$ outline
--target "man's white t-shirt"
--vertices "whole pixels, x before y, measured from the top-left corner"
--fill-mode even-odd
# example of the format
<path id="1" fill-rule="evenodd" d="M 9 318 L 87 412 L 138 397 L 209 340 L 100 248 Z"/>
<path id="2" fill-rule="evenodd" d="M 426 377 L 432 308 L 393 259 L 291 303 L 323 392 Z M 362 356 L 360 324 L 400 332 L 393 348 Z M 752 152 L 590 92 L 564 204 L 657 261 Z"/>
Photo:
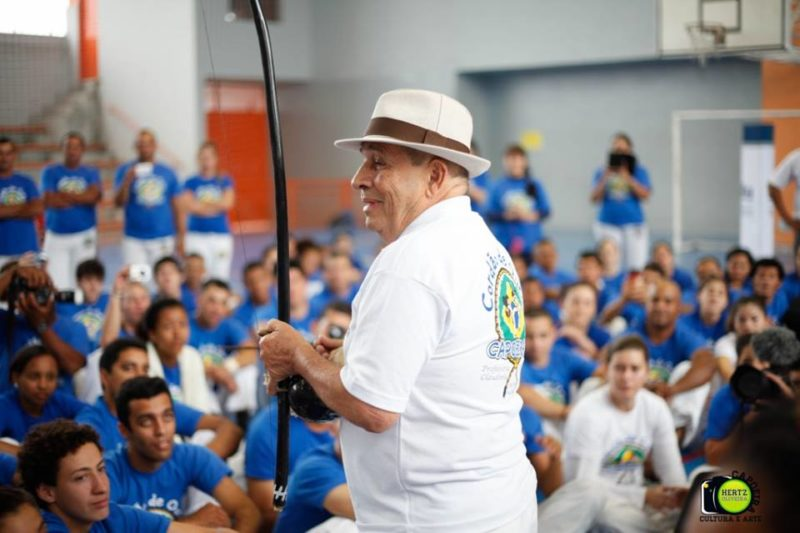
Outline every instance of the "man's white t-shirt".
<path id="1" fill-rule="evenodd" d="M 535 505 L 536 476 L 525 454 L 519 415 L 522 402 L 516 392 L 519 381 L 519 365 L 524 354 L 524 316 L 519 282 L 510 258 L 479 216 L 471 211 L 467 196 L 445 200 L 424 211 L 396 240 L 384 248 L 372 265 L 354 301 L 352 321 L 343 347 L 347 358 L 340 377 L 349 393 L 370 405 L 401 414 L 397 423 L 382 434 L 371 433 L 343 420 L 341 438 L 346 473 L 360 532 L 416 531 L 486 531 L 505 525 Z"/>
<path id="2" fill-rule="evenodd" d="M 790 180 L 800 181 L 800 148 L 794 150 L 783 159 L 776 169 L 770 181 L 771 184 L 779 188 L 783 188 L 788 184 Z M 794 216 L 800 216 L 800 186 L 798 186 L 795 193 Z"/>
<path id="3" fill-rule="evenodd" d="M 638 508 L 643 508 L 646 489 L 644 482 L 644 461 L 651 452 L 655 471 L 664 486 L 682 486 L 686 484 L 686 475 L 682 464 L 673 422 L 668 405 L 663 399 L 651 392 L 644 389 L 638 391 L 633 409 L 627 412 L 619 409 L 610 401 L 608 384 L 581 398 L 567 419 L 564 442 L 565 457 L 565 480 L 593 478 L 605 480 L 609 489 L 615 494 L 629 501 Z"/>

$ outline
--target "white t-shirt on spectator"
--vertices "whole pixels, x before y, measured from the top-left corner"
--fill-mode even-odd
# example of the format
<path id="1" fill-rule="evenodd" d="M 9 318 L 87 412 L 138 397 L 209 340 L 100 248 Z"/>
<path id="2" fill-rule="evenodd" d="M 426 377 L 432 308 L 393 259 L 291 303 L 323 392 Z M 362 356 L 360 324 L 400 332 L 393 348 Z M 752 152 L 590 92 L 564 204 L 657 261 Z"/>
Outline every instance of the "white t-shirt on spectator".
<path id="1" fill-rule="evenodd" d="M 715 358 L 726 358 L 734 368 L 737 364 L 736 339 L 736 332 L 729 332 L 717 340 L 714 344 L 713 349 Z"/>
<path id="2" fill-rule="evenodd" d="M 416 218 L 397 240 L 385 247 L 372 265 L 354 301 L 352 322 L 344 343 L 346 362 L 340 376 L 349 393 L 371 405 L 401 415 L 397 423 L 382 434 L 370 433 L 344 420 L 341 435 L 344 463 L 360 532 L 387 531 L 486 531 L 505 525 L 535 506 L 535 474 L 525 454 L 519 417 L 522 400 L 516 393 L 520 371 L 504 356 L 508 353 L 521 359 L 524 353 L 524 318 L 518 278 L 508 255 L 463 196 L 438 203 Z"/>
<path id="3" fill-rule="evenodd" d="M 644 461 L 651 452 L 655 471 L 664 486 L 686 486 L 686 477 L 669 408 L 662 398 L 644 389 L 637 393 L 634 408 L 630 411 L 623 411 L 614 406 L 609 397 L 609 386 L 605 385 L 582 398 L 573 409 L 567 420 L 564 437 L 565 463 L 565 480 L 596 478 L 606 481 L 610 490 L 639 508 L 643 508 L 646 489 L 644 482 Z"/>
<path id="4" fill-rule="evenodd" d="M 770 184 L 783 189 L 788 184 L 790 180 L 800 181 L 800 148 L 794 150 L 786 156 L 778 166 L 770 181 Z M 795 201 L 794 212 L 795 216 L 800 215 L 800 186 L 798 186 L 795 195 Z"/>

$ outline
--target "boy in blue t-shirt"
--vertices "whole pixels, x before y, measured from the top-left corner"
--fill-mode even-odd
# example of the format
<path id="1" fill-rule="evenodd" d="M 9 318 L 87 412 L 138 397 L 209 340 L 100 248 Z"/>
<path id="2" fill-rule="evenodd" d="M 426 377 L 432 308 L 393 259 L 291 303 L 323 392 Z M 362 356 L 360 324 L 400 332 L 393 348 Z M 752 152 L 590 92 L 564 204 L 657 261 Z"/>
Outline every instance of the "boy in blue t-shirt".
<path id="1" fill-rule="evenodd" d="M 340 445 L 338 440 L 309 450 L 299 459 L 287 488 L 286 507 L 279 515 L 273 533 L 290 533 L 306 531 L 337 515 L 355 521 L 355 515 L 350 497 L 341 455 Z"/>
<path id="2" fill-rule="evenodd" d="M 57 304 L 58 312 L 80 324 L 85 328 L 89 342 L 89 352 L 96 350 L 100 345 L 100 341 L 104 320 L 105 312 L 109 298 L 109 294 L 103 291 L 103 286 L 105 275 L 104 265 L 98 260 L 93 258 L 81 262 L 77 267 L 76 272 L 77 283 L 83 295 L 83 303 L 71 303 Z"/>
<path id="3" fill-rule="evenodd" d="M 558 300 L 562 287 L 576 281 L 576 277 L 571 273 L 561 270 L 557 268 L 558 260 L 558 254 L 555 243 L 551 239 L 543 238 L 534 246 L 533 255 L 534 263 L 529 269 L 528 274 L 539 279 L 544 288 L 547 299 L 554 301 Z"/>
<path id="4" fill-rule="evenodd" d="M 222 460 L 205 448 L 189 444 L 175 444 L 175 413 L 168 387 L 162 378 L 141 377 L 131 378 L 122 387 L 116 399 L 116 404 L 121 430 L 128 443 L 126 447 L 107 455 L 107 470 L 110 481 L 112 500 L 174 517 L 185 517 L 184 497 L 189 487 L 193 486 L 216 499 L 230 519 L 243 531 L 255 530 L 258 526 L 258 510 L 230 477 L 230 470 Z"/>
<path id="5" fill-rule="evenodd" d="M 764 299 L 766 306 L 767 315 L 775 325 L 781 323 L 783 316 L 788 309 L 789 305 L 789 299 L 786 292 L 782 288 L 782 282 L 785 276 L 783 266 L 776 258 L 764 258 L 755 262 L 752 271 L 752 286 L 753 294 Z"/>
<path id="6" fill-rule="evenodd" d="M 701 284 L 697 294 L 697 308 L 693 313 L 680 317 L 679 322 L 705 339 L 708 343 L 712 344 L 727 333 L 727 320 L 728 294 L 726 285 L 721 278 L 709 278 Z"/>
<path id="7" fill-rule="evenodd" d="M 99 361 L 100 378 L 103 388 L 103 395 L 97 398 L 96 402 L 80 411 L 74 420 L 93 427 L 99 433 L 101 446 L 108 452 L 123 448 L 125 440 L 119 428 L 119 421 L 116 415 L 116 406 L 114 401 L 124 383 L 130 379 L 140 376 L 147 376 L 149 371 L 149 361 L 145 344 L 137 339 L 121 338 L 112 342 L 104 349 Z M 183 437 L 191 437 L 197 430 L 204 429 L 213 431 L 215 436 L 204 445 L 224 460 L 236 451 L 242 436 L 242 431 L 233 422 L 219 415 L 206 414 L 175 400 L 174 407 L 176 433 Z"/>
<path id="8" fill-rule="evenodd" d="M 69 533 L 80 531 L 99 533 L 123 531 L 127 533 L 163 533 L 169 531 L 170 523 L 168 518 L 141 510 L 108 502 L 111 495 L 103 458 L 97 435 L 90 427 L 66 420 L 57 420 L 36 427 L 26 438 L 19 454 L 19 470 L 24 487 L 27 492 L 35 496 L 48 531 L 52 532 Z"/>
<path id="9" fill-rule="evenodd" d="M 96 207 L 102 196 L 100 176 L 97 168 L 80 164 L 85 147 L 84 137 L 76 132 L 69 132 L 64 138 L 62 143 L 64 162 L 47 166 L 42 172 L 41 183 L 42 194 L 44 198 L 46 234 L 44 240 L 44 251 L 49 257 L 49 272 L 56 286 L 60 289 L 69 289 L 74 287 L 73 275 L 78 264 L 97 255 Z"/>
<path id="10" fill-rule="evenodd" d="M 123 263 L 128 264 L 143 264 L 152 265 L 160 258 L 176 252 L 181 255 L 184 250 L 183 245 L 184 233 L 179 202 L 180 185 L 175 172 L 168 166 L 155 160 L 157 145 L 155 135 L 150 130 L 140 130 L 136 140 L 137 159 L 127 162 L 118 168 L 115 177 L 115 202 L 117 206 L 124 209 Z"/>
<path id="11" fill-rule="evenodd" d="M 16 145 L 8 137 L 0 137 L 0 266 L 12 259 L 26 252 L 39 250 L 39 246 L 35 226 L 35 219 L 42 213 L 43 203 L 36 185 L 30 177 L 15 173 L 14 168 L 16 153 Z"/>

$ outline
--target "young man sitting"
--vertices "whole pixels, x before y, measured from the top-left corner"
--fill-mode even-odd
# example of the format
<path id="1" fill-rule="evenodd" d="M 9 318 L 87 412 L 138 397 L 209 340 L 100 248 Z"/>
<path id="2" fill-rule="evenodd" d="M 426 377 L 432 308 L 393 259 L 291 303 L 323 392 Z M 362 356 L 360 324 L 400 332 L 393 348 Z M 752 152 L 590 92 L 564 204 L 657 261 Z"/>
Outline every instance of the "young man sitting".
<path id="1" fill-rule="evenodd" d="M 256 532 L 259 516 L 256 506 L 229 476 L 230 470 L 224 462 L 204 447 L 188 444 L 175 444 L 175 411 L 167 384 L 162 378 L 136 377 L 126 382 L 115 399 L 120 429 L 129 444 L 125 447 L 108 454 L 107 461 L 112 497 L 114 501 L 165 514 L 182 521 L 206 526 L 227 527 L 231 520 L 239 532 Z M 188 516 L 182 502 L 189 487 L 195 487 L 216 499 L 220 507 L 210 503 Z"/>

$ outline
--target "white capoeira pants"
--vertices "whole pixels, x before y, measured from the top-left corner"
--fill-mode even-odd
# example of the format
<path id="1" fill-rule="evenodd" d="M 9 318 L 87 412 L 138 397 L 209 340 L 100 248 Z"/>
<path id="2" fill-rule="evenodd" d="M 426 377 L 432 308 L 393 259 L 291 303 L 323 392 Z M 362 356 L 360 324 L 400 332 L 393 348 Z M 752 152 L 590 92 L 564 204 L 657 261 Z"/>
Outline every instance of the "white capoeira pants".
<path id="1" fill-rule="evenodd" d="M 146 264 L 152 267 L 156 261 L 165 256 L 173 255 L 175 247 L 175 240 L 173 236 L 151 239 L 141 239 L 125 236 L 122 243 L 123 260 L 125 265 L 140 264 Z"/>
<path id="2" fill-rule="evenodd" d="M 70 234 L 59 234 L 48 230 L 45 234 L 43 252 L 48 256 L 47 270 L 55 286 L 60 290 L 74 289 L 77 285 L 76 274 L 77 265 L 84 261 L 97 256 L 97 231 L 95 227 L 86 230 Z"/>
<path id="3" fill-rule="evenodd" d="M 208 277 L 228 281 L 230 278 L 231 264 L 233 259 L 233 253 L 234 245 L 233 238 L 230 234 L 218 233 L 207 233 L 187 232 L 185 240 L 185 251 L 187 254 L 194 253 L 201 255 L 204 259 L 206 271 Z"/>
<path id="4" fill-rule="evenodd" d="M 622 267 L 627 270 L 642 270 L 646 264 L 648 256 L 649 238 L 649 231 L 646 224 L 629 224 L 618 226 L 595 221 L 593 225 L 594 238 L 597 242 L 607 238 L 613 239 L 619 246 L 622 257 Z"/>

